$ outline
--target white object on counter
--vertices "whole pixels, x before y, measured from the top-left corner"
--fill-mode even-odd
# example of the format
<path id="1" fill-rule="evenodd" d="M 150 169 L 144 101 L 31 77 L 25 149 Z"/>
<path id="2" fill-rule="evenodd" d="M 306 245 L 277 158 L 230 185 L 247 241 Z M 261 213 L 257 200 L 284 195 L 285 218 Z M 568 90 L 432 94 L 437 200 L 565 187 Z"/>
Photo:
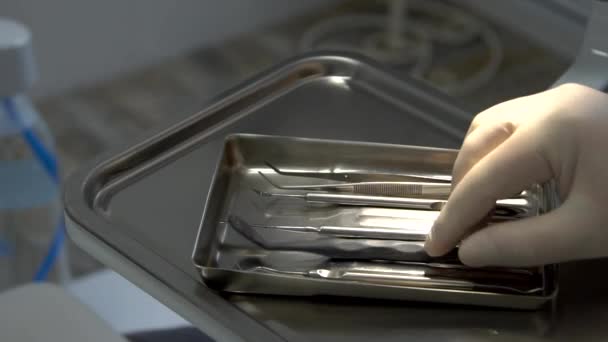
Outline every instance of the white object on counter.
<path id="1" fill-rule="evenodd" d="M 118 274 L 110 270 L 103 270 L 75 281 L 68 287 L 68 291 L 90 307 L 116 331 L 123 334 L 132 332 L 190 326 L 191 324 L 171 310 Z"/>
<path id="2" fill-rule="evenodd" d="M 80 302 L 73 296 L 69 295 L 63 288 L 47 284 L 33 284 L 16 288 L 0 293 L 0 335 L 2 341 L 35 342 L 48 342 L 52 341 L 71 342 L 89 341 L 94 342 L 126 342 L 127 340 L 114 330 L 87 307 Z"/>

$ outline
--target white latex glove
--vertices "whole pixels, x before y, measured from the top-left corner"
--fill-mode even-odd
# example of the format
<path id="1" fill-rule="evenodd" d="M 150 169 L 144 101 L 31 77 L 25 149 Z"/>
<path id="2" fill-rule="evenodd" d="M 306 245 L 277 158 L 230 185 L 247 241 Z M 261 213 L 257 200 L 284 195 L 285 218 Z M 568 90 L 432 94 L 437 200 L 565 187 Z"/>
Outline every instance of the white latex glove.
<path id="1" fill-rule="evenodd" d="M 455 163 L 453 173 L 453 191 L 427 239 L 425 248 L 431 256 L 442 255 L 460 243 L 459 254 L 462 262 L 470 266 L 531 266 L 608 256 L 608 95 L 581 85 L 567 84 L 541 93 L 504 102 L 477 115 L 471 125 Z M 474 229 L 492 209 L 497 199 L 514 195 L 535 183 L 541 183 L 552 179 L 556 180 L 562 206 L 544 215 L 489 226 L 478 230 Z"/>

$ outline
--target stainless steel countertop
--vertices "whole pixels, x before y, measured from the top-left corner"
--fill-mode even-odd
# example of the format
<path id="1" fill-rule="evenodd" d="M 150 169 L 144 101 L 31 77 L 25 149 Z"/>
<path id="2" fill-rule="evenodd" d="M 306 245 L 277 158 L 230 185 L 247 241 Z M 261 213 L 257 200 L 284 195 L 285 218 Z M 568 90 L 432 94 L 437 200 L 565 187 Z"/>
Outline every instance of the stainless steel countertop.
<path id="1" fill-rule="evenodd" d="M 384 76 L 384 91 L 403 89 L 398 97 L 382 96 L 363 85 L 378 81 L 366 72 L 366 65 L 356 65 L 351 77 L 352 81 L 327 77 L 307 82 L 255 108 L 257 115 L 245 115 L 251 108 L 242 110 L 229 125 L 217 126 L 203 144 L 194 144 L 183 153 L 132 180 L 129 186 L 116 190 L 101 217 L 83 215 L 82 211 L 90 211 L 89 197 L 96 197 L 96 184 L 84 184 L 101 172 L 99 164 L 89 164 L 73 177 L 66 190 L 66 200 L 71 237 L 94 255 L 189 319 L 218 340 L 363 341 L 401 341 L 407 339 L 421 341 L 488 340 L 494 341 L 513 340 L 538 341 L 548 339 L 557 340 L 608 339 L 608 325 L 604 324 L 608 312 L 607 299 L 608 277 L 601 272 L 607 261 L 580 262 L 562 266 L 560 292 L 555 311 L 526 312 L 416 303 L 377 301 L 343 298 L 294 298 L 219 294 L 204 287 L 192 263 L 191 254 L 211 177 L 226 134 L 234 132 L 268 134 L 458 148 L 460 140 L 455 132 L 464 132 L 470 118 L 466 112 L 454 108 L 449 99 L 418 83 L 399 83 Z M 117 155 L 101 166 L 111 169 L 111 163 L 121 164 L 121 157 L 141 148 L 136 146 Z M 105 176 L 119 175 L 121 170 L 117 168 Z M 202 122 L 204 114 L 195 117 Z"/>

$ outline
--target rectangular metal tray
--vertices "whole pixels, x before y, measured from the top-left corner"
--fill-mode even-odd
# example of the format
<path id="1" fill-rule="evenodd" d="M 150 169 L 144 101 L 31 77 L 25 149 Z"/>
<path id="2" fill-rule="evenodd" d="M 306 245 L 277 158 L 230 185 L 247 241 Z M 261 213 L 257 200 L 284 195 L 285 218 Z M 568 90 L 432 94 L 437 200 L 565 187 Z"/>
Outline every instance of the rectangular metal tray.
<path id="1" fill-rule="evenodd" d="M 333 341 L 344 339 L 351 341 L 400 341 L 407 337 L 421 340 L 489 338 L 496 335 L 534 338 L 544 335 L 552 325 L 546 318 L 551 312 L 498 310 L 378 300 L 242 295 L 219 292 L 206 286 L 192 262 L 192 251 L 218 159 L 222 152 L 226 135 L 237 133 L 262 134 L 448 148 L 458 148 L 473 115 L 432 87 L 403 75 L 398 78 L 390 71 L 360 56 L 330 53 L 316 53 L 291 59 L 264 72 L 215 98 L 202 111 L 158 132 L 154 132 L 134 144 L 111 151 L 84 165 L 70 177 L 65 187 L 65 204 L 68 233 L 78 245 L 189 320 L 218 341 Z M 577 305 L 570 305 L 568 315 L 575 321 L 588 311 Z M 583 273 L 571 275 L 565 283 L 576 284 L 591 269 L 578 267 Z M 597 284 L 587 304 L 592 305 L 606 292 Z M 568 326 L 576 330 L 579 325 Z"/>
<path id="2" fill-rule="evenodd" d="M 280 192 L 261 175 L 274 179 L 273 183 L 288 185 L 308 183 L 317 184 L 324 182 L 319 179 L 276 175 L 266 162 L 292 170 L 355 170 L 360 174 L 383 174 L 388 175 L 425 174 L 449 178 L 457 154 L 457 150 L 414 146 L 247 134 L 233 134 L 227 138 L 214 175 L 193 254 L 193 259 L 207 285 L 222 291 L 245 293 L 315 296 L 329 295 L 448 303 L 526 309 L 537 309 L 553 298 L 557 287 L 554 265 L 541 268 L 537 286 L 543 290 L 534 294 L 513 294 L 494 291 L 442 289 L 412 285 L 372 284 L 361 281 L 348 281 L 313 278 L 287 274 L 254 272 L 238 266 L 251 260 L 273 264 L 280 269 L 292 270 L 311 269 L 327 260 L 321 255 L 298 251 L 269 251 L 254 245 L 231 227 L 228 215 L 237 215 L 247 223 L 298 226 L 334 225 L 364 226 L 371 210 L 382 218 L 389 213 L 377 214 L 378 208 L 368 206 L 355 207 L 313 206 L 302 204 L 300 199 L 279 201 L 259 196 L 254 190 L 266 192 Z M 255 230 L 256 234 L 268 241 L 288 242 L 305 240 L 313 244 L 321 239 L 333 241 L 313 233 L 296 233 L 287 231 L 263 229 Z M 540 210 L 531 215 L 540 214 L 552 209 L 554 195 L 547 186 L 534 194 Z M 371 241 L 370 245 L 378 246 L 379 241 Z"/>

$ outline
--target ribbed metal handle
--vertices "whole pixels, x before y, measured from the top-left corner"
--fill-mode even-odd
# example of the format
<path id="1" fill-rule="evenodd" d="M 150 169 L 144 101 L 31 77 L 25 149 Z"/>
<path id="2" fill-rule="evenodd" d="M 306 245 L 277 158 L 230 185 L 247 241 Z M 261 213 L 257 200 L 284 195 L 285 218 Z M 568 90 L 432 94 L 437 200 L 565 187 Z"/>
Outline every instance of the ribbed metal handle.
<path id="1" fill-rule="evenodd" d="M 378 183 L 368 182 L 369 183 L 352 184 L 352 193 L 381 196 L 402 197 L 416 197 L 425 196 L 443 199 L 448 197 L 451 191 L 451 184 L 426 184 L 387 182 Z"/>
<path id="2" fill-rule="evenodd" d="M 412 228 L 401 228 L 361 227 L 324 226 L 319 227 L 318 232 L 325 235 L 330 235 L 340 237 L 351 237 L 375 239 L 395 240 L 424 241 L 431 228 L 432 221 L 417 220 Z"/>

